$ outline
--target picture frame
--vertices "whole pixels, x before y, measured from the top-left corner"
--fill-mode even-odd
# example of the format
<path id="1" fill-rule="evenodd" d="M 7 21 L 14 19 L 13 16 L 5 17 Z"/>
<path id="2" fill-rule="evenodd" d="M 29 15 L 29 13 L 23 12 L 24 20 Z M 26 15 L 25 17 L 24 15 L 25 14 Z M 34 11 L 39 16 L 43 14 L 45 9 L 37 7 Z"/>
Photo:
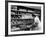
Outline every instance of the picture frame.
<path id="1" fill-rule="evenodd" d="M 37 35 L 37 34 L 45 34 L 45 3 L 41 3 L 41 2 L 27 2 L 26 1 L 24 2 L 24 1 L 5 1 L 5 36 L 19 36 L 19 35 Z M 41 23 L 42 24 L 41 27 L 42 28 L 41 31 L 38 30 L 37 31 L 34 30 L 34 31 L 31 30 L 31 31 L 25 31 L 25 30 L 23 30 L 21 31 L 21 30 L 19 30 L 18 31 L 13 28 L 11 31 L 11 15 L 13 14 L 11 13 L 12 11 L 10 12 L 10 10 L 14 10 L 15 8 L 14 8 L 14 5 L 17 9 L 16 11 L 18 11 L 19 8 L 23 9 L 23 8 L 26 8 L 24 10 L 26 9 L 26 11 L 25 12 L 27 12 L 27 11 L 30 12 L 30 11 L 28 11 L 28 9 L 31 10 L 33 12 L 33 11 L 36 11 L 37 12 L 37 11 L 40 11 L 40 13 L 39 13 L 41 16 L 40 16 L 40 20 L 42 20 Z M 34 15 L 37 15 L 37 14 L 33 13 Z M 18 17 L 15 16 L 17 19 Z M 16 15 L 16 12 L 15 12 L 15 15 Z M 24 25 L 24 27 L 27 27 Z M 16 26 L 14 25 L 13 27 Z M 29 18 L 30 15 L 28 17 Z M 31 6 L 31 8 L 30 7 Z M 18 8 L 18 7 L 20 7 Z M 36 11 L 36 10 L 38 10 Z M 42 18 L 44 18 L 42 19 Z M 24 28 L 24 29 L 26 29 Z M 16 30 L 14 31 L 14 30 Z M 35 8 L 34 7 L 35 7 Z M 21 10 L 20 10 L 21 11 Z M 14 11 L 13 12 L 14 12 Z M 33 18 L 32 19 L 33 19 Z M 10 21 L 9 21 L 10 20 Z M 20 21 L 19 21 L 20 22 Z M 28 23 L 28 22 L 27 23 Z M 12 31 L 13 30 L 13 31 Z"/>

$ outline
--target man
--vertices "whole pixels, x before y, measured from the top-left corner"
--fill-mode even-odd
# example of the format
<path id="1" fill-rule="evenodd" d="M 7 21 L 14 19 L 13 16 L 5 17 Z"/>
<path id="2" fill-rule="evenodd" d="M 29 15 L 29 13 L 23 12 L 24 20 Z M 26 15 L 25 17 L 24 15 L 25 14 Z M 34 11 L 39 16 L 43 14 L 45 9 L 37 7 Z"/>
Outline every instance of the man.
<path id="1" fill-rule="evenodd" d="M 39 15 L 37 14 L 35 14 L 36 17 L 34 19 L 34 25 L 35 23 L 38 27 L 35 29 L 39 29 L 41 24 L 40 25 Z"/>
<path id="2" fill-rule="evenodd" d="M 38 15 L 36 15 L 36 17 L 34 19 L 35 23 L 40 23 L 40 21 Z"/>
<path id="3" fill-rule="evenodd" d="M 35 14 L 33 15 L 34 19 L 34 23 L 32 25 L 31 30 L 39 30 L 41 23 L 40 25 L 39 14 Z"/>

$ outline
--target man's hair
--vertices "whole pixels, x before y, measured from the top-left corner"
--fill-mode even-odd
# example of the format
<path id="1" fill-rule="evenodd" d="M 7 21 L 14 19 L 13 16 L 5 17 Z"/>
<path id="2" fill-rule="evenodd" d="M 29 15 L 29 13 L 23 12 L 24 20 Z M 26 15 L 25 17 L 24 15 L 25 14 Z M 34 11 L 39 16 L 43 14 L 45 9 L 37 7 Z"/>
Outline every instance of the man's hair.
<path id="1" fill-rule="evenodd" d="M 36 15 L 31 15 L 34 17 L 36 17 Z"/>

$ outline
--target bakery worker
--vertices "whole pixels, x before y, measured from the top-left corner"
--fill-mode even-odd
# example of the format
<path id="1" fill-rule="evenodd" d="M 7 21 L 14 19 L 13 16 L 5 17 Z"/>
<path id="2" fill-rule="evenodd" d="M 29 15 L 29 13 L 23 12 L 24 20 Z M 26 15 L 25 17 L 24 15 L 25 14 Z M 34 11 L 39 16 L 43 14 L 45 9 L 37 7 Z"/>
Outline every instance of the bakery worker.
<path id="1" fill-rule="evenodd" d="M 39 28 L 40 28 L 41 23 L 40 25 L 40 23 L 39 14 L 33 14 L 37 17 L 34 18 L 34 25 L 36 22 Z"/>
<path id="2" fill-rule="evenodd" d="M 39 16 L 38 14 L 35 14 L 36 17 L 34 19 L 35 22 L 40 23 Z"/>

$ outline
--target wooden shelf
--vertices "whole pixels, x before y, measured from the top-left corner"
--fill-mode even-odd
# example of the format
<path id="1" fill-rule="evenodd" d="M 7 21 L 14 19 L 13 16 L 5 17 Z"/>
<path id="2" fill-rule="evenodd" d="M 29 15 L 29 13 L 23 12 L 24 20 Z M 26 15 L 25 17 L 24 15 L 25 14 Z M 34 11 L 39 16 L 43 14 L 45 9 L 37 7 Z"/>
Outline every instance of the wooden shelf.
<path id="1" fill-rule="evenodd" d="M 22 14 L 10 14 L 13 15 L 24 15 Z"/>
<path id="2" fill-rule="evenodd" d="M 24 13 L 36 14 L 40 14 L 41 13 L 37 11 L 31 12 L 25 11 L 27 12 L 22 11 L 18 11 L 17 9 L 17 11 L 13 10 L 11 10 L 11 12 L 15 12 Z"/>
<path id="3" fill-rule="evenodd" d="M 25 11 L 27 12 L 22 11 L 18 11 L 17 9 L 17 11 L 13 10 L 10 11 L 12 12 L 16 12 L 27 13 L 32 13 L 30 14 L 34 13 L 36 12 L 29 12 Z"/>
<path id="4" fill-rule="evenodd" d="M 19 18 L 10 18 L 14 20 L 14 19 L 19 19 Z M 27 18 L 27 19 L 33 19 L 33 18 Z M 24 19 L 22 19 L 23 21 Z M 26 20 L 26 17 L 25 20 Z M 20 18 L 21 19 L 21 18 Z"/>

